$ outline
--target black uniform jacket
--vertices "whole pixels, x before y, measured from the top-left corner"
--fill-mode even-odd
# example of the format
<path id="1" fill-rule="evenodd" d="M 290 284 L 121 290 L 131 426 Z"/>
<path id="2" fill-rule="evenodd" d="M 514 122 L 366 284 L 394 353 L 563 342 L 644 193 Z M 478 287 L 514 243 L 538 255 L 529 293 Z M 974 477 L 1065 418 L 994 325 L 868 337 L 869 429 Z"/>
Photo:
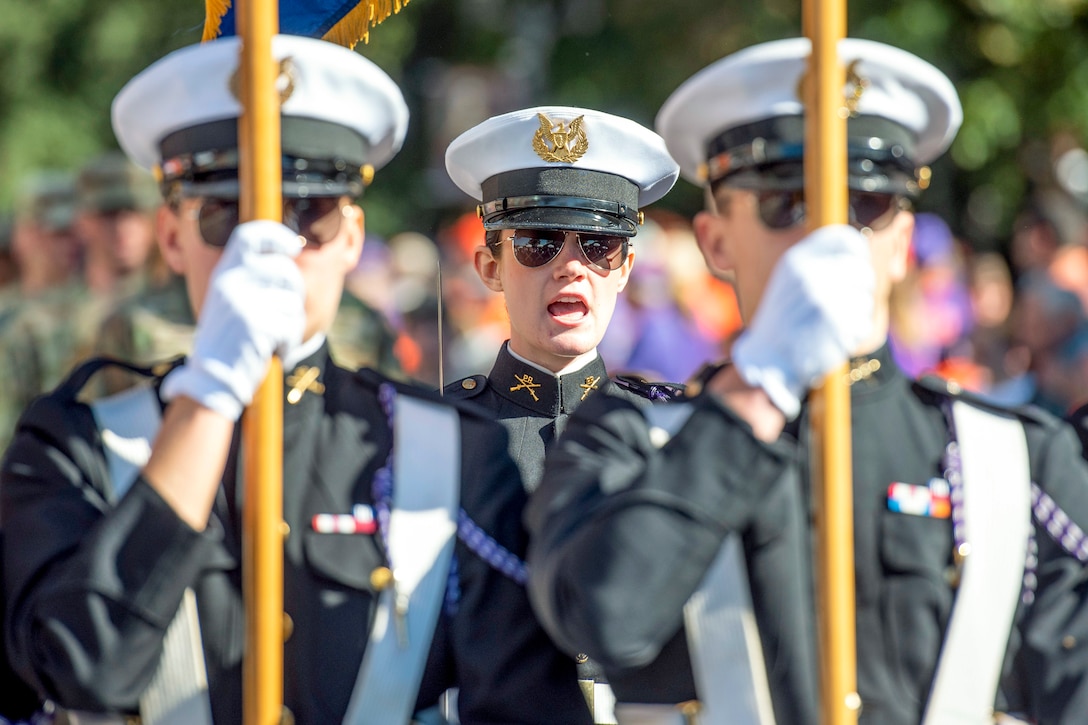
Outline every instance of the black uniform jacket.
<path id="1" fill-rule="evenodd" d="M 659 450 L 649 444 L 648 426 L 630 406 L 603 396 L 578 412 L 550 458 L 541 488 L 526 516 L 534 540 L 530 554 L 532 595 L 546 625 L 558 637 L 583 639 L 596 632 L 592 654 L 609 667 L 643 668 L 644 690 L 671 702 L 693 696 L 680 628 L 682 604 L 695 589 L 726 531 L 742 531 L 778 722 L 816 722 L 812 710 L 791 694 L 808 692 L 816 677 L 791 671 L 812 661 L 790 639 L 811 637 L 811 616 L 802 619 L 786 605 L 794 594 L 811 602 L 811 586 L 800 592 L 790 588 L 790 579 L 753 562 L 750 538 L 777 509 L 782 527 L 794 526 L 792 497 L 780 488 L 789 469 L 800 469 L 803 495 L 808 497 L 808 409 L 775 446 L 786 448 L 792 432 L 800 442 L 794 459 L 756 441 L 729 411 L 705 398 L 695 399 L 696 413 L 670 443 Z M 851 389 L 857 613 L 858 685 L 862 701 L 861 722 L 874 725 L 917 725 L 921 720 L 955 595 L 952 520 L 894 512 L 888 508 L 889 483 L 923 484 L 945 475 L 944 453 L 950 434 L 942 407 L 960 392 L 936 379 L 914 382 L 903 376 L 884 347 L 870 358 L 855 361 L 856 379 Z M 995 709 L 1020 714 L 1034 722 L 1070 724 L 1088 722 L 1088 572 L 1083 564 L 1034 520 L 1037 583 L 1032 602 L 1019 604 Z M 1088 528 L 1088 473 L 1071 428 L 1039 410 L 1017 410 L 1026 432 L 1032 480 L 1083 530 Z M 809 570 L 810 553 L 793 563 L 793 546 L 778 565 Z M 619 696 L 621 679 L 612 677 Z"/>
<path id="2" fill-rule="evenodd" d="M 78 372 L 55 392 L 36 401 L 24 415 L 3 466 L 1 506 L 5 542 L 6 635 L 16 669 L 43 692 L 70 709 L 133 711 L 156 669 L 164 634 L 188 586 L 196 592 L 216 723 L 240 723 L 244 619 L 240 573 L 240 520 L 243 503 L 237 437 L 207 530 L 196 533 L 140 478 L 120 501 L 111 496 L 101 441 L 89 409 L 74 399 L 86 376 Z M 367 369 L 354 374 L 331 364 L 325 347 L 303 364 L 320 367 L 321 393 L 310 388 L 296 404 L 284 403 L 284 517 L 291 529 L 285 545 L 285 608 L 294 625 L 285 647 L 285 703 L 300 724 L 340 722 L 359 671 L 375 600 L 370 572 L 386 562 L 377 536 L 317 533 L 311 523 L 316 513 L 352 514 L 354 505 L 372 505 L 372 478 L 390 455 L 391 429 L 378 399 L 379 385 L 392 384 L 398 394 L 438 398 L 423 390 L 394 383 Z M 464 723 L 549 722 L 548 709 L 583 706 L 575 685 L 555 684 L 553 660 L 524 645 L 537 628 L 520 589 L 495 586 L 468 560 L 462 565 L 462 614 L 445 634 L 460 646 L 449 668 L 429 673 L 418 698 L 421 706 L 433 702 L 452 683 L 462 688 L 461 718 Z M 501 427 L 472 411 L 461 411 L 462 507 L 484 526 L 497 525 L 500 540 L 519 527 L 521 485 Z"/>
<path id="3" fill-rule="evenodd" d="M 683 624 L 683 605 L 699 585 L 728 532 L 741 533 L 778 724 L 812 722 L 815 716 L 814 656 L 808 634 L 812 621 L 804 582 L 802 506 L 796 477 L 790 469 L 791 447 L 758 443 L 747 425 L 708 395 L 691 398 L 694 411 L 682 429 L 662 448 L 656 448 L 639 404 L 608 393 L 590 398 L 572 415 L 566 432 L 549 453 L 542 482 L 525 513 L 530 535 L 530 596 L 545 627 L 564 648 L 580 647 L 602 665 L 619 702 L 678 703 L 696 698 Z"/>
<path id="4" fill-rule="evenodd" d="M 537 486 L 542 475 L 546 450 L 563 431 L 570 415 L 582 402 L 601 390 L 632 400 L 641 399 L 648 387 L 632 381 L 622 388 L 610 379 L 603 361 L 599 356 L 578 371 L 557 376 L 521 361 L 512 355 L 506 342 L 502 347 L 489 376 L 476 375 L 449 384 L 444 391 L 447 397 L 469 401 L 485 409 L 505 427 L 509 435 L 509 450 L 520 471 L 525 491 L 520 503 L 523 508 L 530 494 Z M 576 656 L 577 663 L 568 656 L 563 656 L 563 677 L 572 682 L 576 679 L 604 680 L 594 663 L 585 661 L 582 649 L 576 647 L 567 654 Z M 528 546 L 528 535 L 521 528 L 517 545 L 511 552 L 523 560 Z M 580 713 L 571 713 L 567 719 L 556 718 L 564 723 L 592 722 L 588 709 L 584 707 Z M 540 628 L 536 646 L 558 652 L 545 631 Z"/>
<path id="5" fill-rule="evenodd" d="M 951 437 L 944 410 L 956 397 L 988 409 L 988 403 L 963 394 L 957 386 L 932 377 L 913 382 L 901 372 L 886 346 L 869 357 L 853 361 L 856 380 L 851 387 L 858 661 L 858 685 L 863 704 L 862 723 L 902 725 L 920 723 L 955 597 L 956 570 L 952 554 L 954 546 L 951 518 L 934 518 L 890 511 L 888 485 L 898 481 L 923 486 L 932 478 L 945 478 L 945 449 Z M 1044 523 L 1033 517 L 1034 538 L 1038 549 L 1035 571 L 1038 582 L 1029 604 L 1021 602 L 1009 640 L 1003 677 L 995 705 L 997 711 L 1015 713 L 1034 723 L 1088 723 L 1088 568 L 1049 534 Z M 1037 407 L 1014 410 L 1025 428 L 1031 480 L 1083 530 L 1088 530 L 1088 471 L 1071 428 Z M 806 409 L 794 427 L 805 449 L 808 429 Z"/>
<path id="6" fill-rule="evenodd" d="M 444 392 L 448 398 L 471 401 L 489 411 L 508 431 L 510 454 L 518 464 L 527 491 L 535 490 L 542 476 L 546 450 L 554 439 L 562 433 L 572 412 L 593 393 L 604 391 L 632 400 L 643 399 L 647 393 L 617 385 L 609 376 L 603 361 L 599 356 L 579 370 L 558 376 L 523 362 L 511 354 L 508 341 L 502 347 L 489 376 L 475 375 L 447 385 Z"/>

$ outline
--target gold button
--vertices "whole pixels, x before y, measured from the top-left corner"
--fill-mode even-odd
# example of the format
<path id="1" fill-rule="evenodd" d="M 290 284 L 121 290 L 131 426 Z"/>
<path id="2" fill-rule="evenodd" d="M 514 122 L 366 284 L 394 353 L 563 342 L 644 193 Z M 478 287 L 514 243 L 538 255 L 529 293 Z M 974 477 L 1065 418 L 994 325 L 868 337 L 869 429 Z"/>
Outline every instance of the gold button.
<path id="1" fill-rule="evenodd" d="M 477 382 L 473 379 L 469 378 L 462 381 L 462 388 L 466 390 L 474 390 L 477 386 Z"/>
<path id="2" fill-rule="evenodd" d="M 690 700 L 677 704 L 677 709 L 686 717 L 692 717 L 696 715 L 701 711 L 702 707 L 701 703 L 697 700 Z"/>
<path id="3" fill-rule="evenodd" d="M 1077 643 L 1076 638 L 1072 635 L 1067 635 L 1062 638 L 1061 643 L 1063 649 L 1070 650 L 1074 648 Z"/>
<path id="4" fill-rule="evenodd" d="M 291 530 L 290 525 L 285 521 L 281 521 L 280 532 L 282 537 L 285 539 L 289 537 Z"/>
<path id="5" fill-rule="evenodd" d="M 588 655 L 582 653 L 578 653 L 575 657 L 575 662 L 578 664 L 584 664 L 589 661 Z"/>
<path id="6" fill-rule="evenodd" d="M 293 633 L 293 619 L 284 611 L 283 618 L 283 638 L 284 642 L 288 641 Z"/>
<path id="7" fill-rule="evenodd" d="M 371 586 L 377 591 L 381 591 L 387 588 L 393 581 L 393 572 L 387 567 L 383 566 L 379 566 L 372 571 L 370 577 Z"/>

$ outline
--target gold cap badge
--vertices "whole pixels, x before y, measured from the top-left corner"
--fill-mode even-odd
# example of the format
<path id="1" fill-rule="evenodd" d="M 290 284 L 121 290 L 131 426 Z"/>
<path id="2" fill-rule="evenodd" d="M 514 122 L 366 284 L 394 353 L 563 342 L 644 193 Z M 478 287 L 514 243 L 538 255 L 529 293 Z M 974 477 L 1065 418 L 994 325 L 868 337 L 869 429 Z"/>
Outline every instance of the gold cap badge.
<path id="1" fill-rule="evenodd" d="M 579 116 L 566 125 L 563 121 L 553 122 L 541 113 L 537 113 L 541 127 L 535 131 L 532 144 L 535 152 L 546 162 L 563 163 L 573 163 L 583 156 L 588 149 L 589 144 L 583 124 L 584 116 Z"/>

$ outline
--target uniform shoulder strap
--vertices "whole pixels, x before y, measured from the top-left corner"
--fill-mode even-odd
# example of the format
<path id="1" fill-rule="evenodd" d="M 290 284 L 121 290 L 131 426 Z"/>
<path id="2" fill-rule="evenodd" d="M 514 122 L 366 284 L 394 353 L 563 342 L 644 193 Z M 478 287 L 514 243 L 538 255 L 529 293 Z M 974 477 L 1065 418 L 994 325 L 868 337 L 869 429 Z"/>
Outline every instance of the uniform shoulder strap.
<path id="1" fill-rule="evenodd" d="M 409 722 L 443 600 L 456 537 L 461 475 L 461 437 L 459 413 L 455 407 L 408 395 L 397 395 L 394 410 L 394 473 L 393 499 L 386 541 L 394 583 L 381 592 L 363 659 L 344 720 L 345 725 L 378 725 Z"/>
<path id="2" fill-rule="evenodd" d="M 1019 601 L 1031 525 L 1031 484 L 1028 452 L 1022 423 L 1013 415 L 984 409 L 959 399 L 951 404 L 961 463 L 963 494 L 963 542 L 961 578 L 926 709 L 923 725 L 991 722 L 993 707 L 1010 632 Z"/>

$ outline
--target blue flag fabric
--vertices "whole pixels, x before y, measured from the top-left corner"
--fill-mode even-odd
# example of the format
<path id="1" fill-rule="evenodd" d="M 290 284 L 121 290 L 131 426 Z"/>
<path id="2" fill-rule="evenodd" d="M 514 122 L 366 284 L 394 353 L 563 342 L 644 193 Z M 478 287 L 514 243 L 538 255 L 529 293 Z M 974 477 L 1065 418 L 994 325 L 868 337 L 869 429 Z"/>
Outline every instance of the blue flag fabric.
<path id="1" fill-rule="evenodd" d="M 321 38 L 352 48 L 360 39 L 366 42 L 370 28 L 377 25 L 390 15 L 398 12 L 409 0 L 279 0 L 279 33 Z M 235 10 L 231 0 L 205 0 L 206 14 L 204 36 L 205 40 L 236 35 Z"/>

